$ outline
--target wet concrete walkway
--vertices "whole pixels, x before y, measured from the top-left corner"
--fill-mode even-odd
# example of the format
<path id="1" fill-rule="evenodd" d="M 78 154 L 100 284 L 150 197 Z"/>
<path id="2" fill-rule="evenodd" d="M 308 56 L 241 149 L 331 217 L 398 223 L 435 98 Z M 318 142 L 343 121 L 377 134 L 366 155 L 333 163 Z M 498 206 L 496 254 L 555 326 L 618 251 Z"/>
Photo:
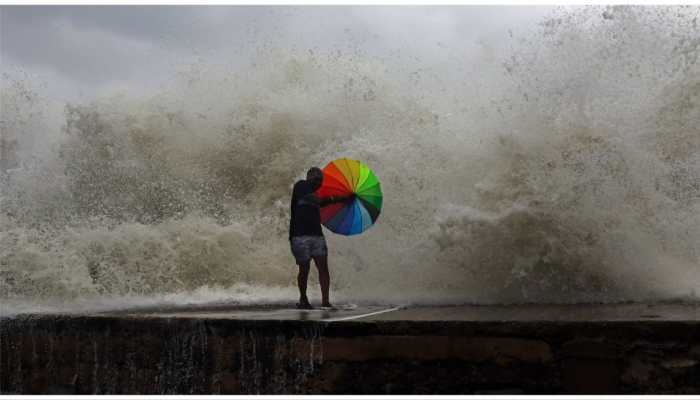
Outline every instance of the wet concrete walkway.
<path id="1" fill-rule="evenodd" d="M 399 306 L 364 306 L 340 307 L 336 309 L 325 309 L 301 310 L 287 306 L 253 306 L 217 305 L 215 306 L 181 307 L 169 309 L 152 309 L 124 310 L 94 314 L 95 316 L 139 318 L 183 318 L 206 319 L 216 319 L 246 321 L 300 321 L 333 322 L 355 320 L 382 315 L 400 310 Z"/>
<path id="2" fill-rule="evenodd" d="M 469 305 L 428 307 L 422 306 L 342 306 L 334 310 L 319 309 L 309 310 L 299 310 L 285 306 L 241 306 L 220 304 L 207 306 L 126 310 L 104 312 L 94 315 L 107 316 L 163 318 L 191 318 L 247 320 L 285 320 L 337 322 L 345 321 L 366 322 L 389 321 L 427 321 L 438 322 L 442 321 L 527 322 L 565 322 L 660 321 L 700 321 L 700 304 L 634 304 L 602 304 L 550 305 L 542 304 L 520 305 Z"/>

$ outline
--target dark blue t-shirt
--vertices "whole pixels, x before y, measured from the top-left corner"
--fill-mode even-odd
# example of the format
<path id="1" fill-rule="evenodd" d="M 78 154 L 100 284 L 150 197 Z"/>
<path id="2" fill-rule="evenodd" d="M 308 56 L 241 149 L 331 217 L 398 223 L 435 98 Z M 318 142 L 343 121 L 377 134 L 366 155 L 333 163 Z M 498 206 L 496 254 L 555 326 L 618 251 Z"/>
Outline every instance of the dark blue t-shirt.
<path id="1" fill-rule="evenodd" d="M 290 241 L 293 236 L 323 236 L 321 225 L 320 210 L 322 203 L 316 195 L 310 184 L 305 180 L 300 180 L 295 183 L 292 194 L 291 205 L 291 213 L 289 235 Z"/>

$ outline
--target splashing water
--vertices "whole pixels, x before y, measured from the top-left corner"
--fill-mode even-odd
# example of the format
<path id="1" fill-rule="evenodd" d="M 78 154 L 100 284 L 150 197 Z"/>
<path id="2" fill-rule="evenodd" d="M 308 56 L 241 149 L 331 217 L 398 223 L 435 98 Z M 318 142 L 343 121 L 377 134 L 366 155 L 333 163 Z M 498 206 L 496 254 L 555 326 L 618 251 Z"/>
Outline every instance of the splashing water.
<path id="1" fill-rule="evenodd" d="M 435 303 L 584 302 L 695 300 L 700 274 L 700 43 L 697 8 L 591 7 L 554 12 L 534 34 L 513 40 L 503 57 L 485 53 L 449 76 L 360 54 L 314 53 L 274 50 L 262 54 L 253 68 L 234 72 L 203 64 L 156 94 L 107 96 L 88 104 L 66 104 L 58 114 L 28 78 L 6 71 L 2 84 L 2 212 L 0 216 L 0 285 L 4 312 L 110 308 L 146 303 L 231 302 L 286 302 L 295 298 L 295 268 L 287 242 L 290 187 L 310 167 L 342 156 L 364 160 L 380 178 L 385 197 L 383 212 L 374 228 L 354 238 L 328 234 L 333 294 L 338 301 Z"/>

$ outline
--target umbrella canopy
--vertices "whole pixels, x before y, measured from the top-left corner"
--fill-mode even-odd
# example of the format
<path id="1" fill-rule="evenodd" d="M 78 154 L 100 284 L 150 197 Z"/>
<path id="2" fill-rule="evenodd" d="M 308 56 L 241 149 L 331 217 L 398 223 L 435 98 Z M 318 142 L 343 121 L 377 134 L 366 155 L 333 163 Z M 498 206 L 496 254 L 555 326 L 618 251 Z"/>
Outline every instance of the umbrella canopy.
<path id="1" fill-rule="evenodd" d="M 331 204 L 321 208 L 321 221 L 324 226 L 335 233 L 346 235 L 355 235 L 367 230 L 377 219 L 381 210 L 382 202 L 382 194 L 379 181 L 372 171 L 364 164 L 356 160 L 345 158 L 341 158 L 328 163 L 323 170 L 324 177 L 322 185 L 317 191 L 317 195 L 321 198 L 354 195 L 344 202 Z"/>

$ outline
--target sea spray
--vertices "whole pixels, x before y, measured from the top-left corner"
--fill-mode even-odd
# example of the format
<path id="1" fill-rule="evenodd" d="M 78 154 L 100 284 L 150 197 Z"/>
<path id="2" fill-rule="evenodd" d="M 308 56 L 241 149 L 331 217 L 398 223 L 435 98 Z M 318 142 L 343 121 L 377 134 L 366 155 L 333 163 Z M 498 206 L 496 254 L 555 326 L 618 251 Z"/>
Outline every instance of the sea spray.
<path id="1" fill-rule="evenodd" d="M 187 304 L 193 301 L 290 302 L 295 298 L 295 268 L 287 243 L 290 186 L 309 168 L 342 156 L 360 159 L 377 172 L 386 201 L 378 223 L 365 234 L 350 238 L 328 234 L 333 297 L 358 303 L 465 303 L 695 300 L 700 260 L 700 65 L 696 7 L 589 7 L 555 12 L 530 35 L 516 36 L 496 53 L 487 46 L 444 76 L 423 64 L 332 51 L 260 50 L 253 68 L 231 70 L 201 63 L 157 93 L 106 96 L 89 103 L 58 105 L 42 98 L 40 86 L 20 74 L 3 74 L 2 140 L 13 159 L 3 156 L 0 244 L 0 285 L 5 313 L 32 310 L 79 310 L 134 306 L 146 303 Z M 317 290 L 313 273 L 310 291 Z"/>

